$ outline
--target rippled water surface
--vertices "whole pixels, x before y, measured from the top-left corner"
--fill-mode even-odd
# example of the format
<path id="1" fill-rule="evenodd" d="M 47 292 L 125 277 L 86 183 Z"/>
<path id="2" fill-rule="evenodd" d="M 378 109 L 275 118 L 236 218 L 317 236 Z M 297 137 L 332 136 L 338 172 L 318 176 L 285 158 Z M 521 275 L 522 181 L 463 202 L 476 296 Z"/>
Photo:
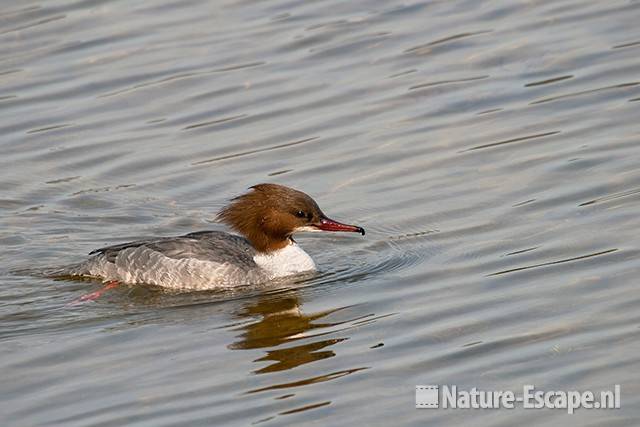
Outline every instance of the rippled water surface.
<path id="1" fill-rule="evenodd" d="M 347 425 L 638 425 L 640 418 L 640 168 L 640 1 L 326 1 L 92 1 L 3 2 L 0 8 L 0 388 L 2 426 Z M 224 229 L 212 219 L 230 197 L 259 182 L 277 182 L 310 193 L 330 217 L 365 226 L 368 235 L 299 236 L 298 240 L 322 268 L 320 274 L 256 288 L 174 295 L 144 286 L 114 289 L 92 304 L 66 305 L 101 284 L 46 278 L 46 269 L 80 261 L 93 248 L 147 236 L 172 236 L 203 229 Z M 415 410 L 415 384 L 455 384 L 465 389 L 518 390 L 526 383 L 547 390 L 605 390 L 621 384 L 621 410 L 579 410 L 572 417 L 562 410 Z"/>

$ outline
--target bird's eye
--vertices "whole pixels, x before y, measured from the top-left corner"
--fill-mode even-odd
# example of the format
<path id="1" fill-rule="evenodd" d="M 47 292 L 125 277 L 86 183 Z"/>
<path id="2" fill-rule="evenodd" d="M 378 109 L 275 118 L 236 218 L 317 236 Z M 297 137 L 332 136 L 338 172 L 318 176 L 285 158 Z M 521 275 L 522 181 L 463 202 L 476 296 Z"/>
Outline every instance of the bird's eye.
<path id="1" fill-rule="evenodd" d="M 296 212 L 295 215 L 300 218 L 305 218 L 307 216 L 305 212 L 301 210 L 300 210 Z"/>

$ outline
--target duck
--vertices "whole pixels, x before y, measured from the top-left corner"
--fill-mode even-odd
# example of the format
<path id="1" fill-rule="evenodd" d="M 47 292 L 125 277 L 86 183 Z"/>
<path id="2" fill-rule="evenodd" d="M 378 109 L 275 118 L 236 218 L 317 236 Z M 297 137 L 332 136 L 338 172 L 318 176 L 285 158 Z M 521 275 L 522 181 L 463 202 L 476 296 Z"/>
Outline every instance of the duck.
<path id="1" fill-rule="evenodd" d="M 99 248 L 89 253 L 91 257 L 68 270 L 67 275 L 95 278 L 111 284 L 148 284 L 176 290 L 203 290 L 266 283 L 284 277 L 317 271 L 317 265 L 293 238 L 294 234 L 304 232 L 350 232 L 365 235 L 364 228 L 339 222 L 326 216 L 312 197 L 303 192 L 279 184 L 263 183 L 250 187 L 246 193 L 232 199 L 217 215 L 216 220 L 228 226 L 234 232 L 218 231 L 197 231 L 175 237 L 160 237 L 141 240 Z"/>

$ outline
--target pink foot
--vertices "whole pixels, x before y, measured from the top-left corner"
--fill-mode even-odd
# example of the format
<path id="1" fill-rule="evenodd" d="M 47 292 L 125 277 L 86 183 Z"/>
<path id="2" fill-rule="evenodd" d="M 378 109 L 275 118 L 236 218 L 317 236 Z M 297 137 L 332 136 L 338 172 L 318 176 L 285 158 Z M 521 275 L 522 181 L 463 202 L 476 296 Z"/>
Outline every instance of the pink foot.
<path id="1" fill-rule="evenodd" d="M 104 286 L 98 290 L 81 296 L 70 303 L 66 306 L 73 306 L 84 302 L 97 300 L 101 295 L 107 291 L 120 285 L 119 281 L 114 280 L 112 281 L 106 282 Z"/>

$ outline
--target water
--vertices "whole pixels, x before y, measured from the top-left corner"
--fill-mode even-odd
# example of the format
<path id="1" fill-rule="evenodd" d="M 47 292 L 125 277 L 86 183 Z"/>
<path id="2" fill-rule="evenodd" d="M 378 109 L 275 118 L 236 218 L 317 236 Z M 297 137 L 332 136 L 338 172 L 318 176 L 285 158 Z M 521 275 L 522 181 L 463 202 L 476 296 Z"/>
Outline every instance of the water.
<path id="1" fill-rule="evenodd" d="M 640 1 L 528 1 L 338 2 L 74 1 L 54 0 L 47 2 L 5 2 L 0 8 L 0 343 L 0 412 L 3 426 L 338 425 L 517 425 L 637 425 L 640 418 L 640 295 L 637 291 L 639 266 L 640 141 Z M 93 248 L 147 236 L 170 236 L 203 229 L 223 229 L 212 218 L 229 198 L 262 181 L 286 184 L 310 193 L 330 217 L 364 226 L 368 235 L 299 236 L 298 240 L 322 268 L 319 275 L 260 288 L 176 295 L 145 287 L 115 289 L 93 303 L 68 308 L 68 302 L 100 287 L 98 283 L 48 279 L 42 273 L 49 268 L 79 261 Z M 525 383 L 547 390 L 607 390 L 621 383 L 621 410 L 580 410 L 571 416 L 562 410 L 414 410 L 415 384 L 456 384 L 460 389 L 520 390 Z"/>

